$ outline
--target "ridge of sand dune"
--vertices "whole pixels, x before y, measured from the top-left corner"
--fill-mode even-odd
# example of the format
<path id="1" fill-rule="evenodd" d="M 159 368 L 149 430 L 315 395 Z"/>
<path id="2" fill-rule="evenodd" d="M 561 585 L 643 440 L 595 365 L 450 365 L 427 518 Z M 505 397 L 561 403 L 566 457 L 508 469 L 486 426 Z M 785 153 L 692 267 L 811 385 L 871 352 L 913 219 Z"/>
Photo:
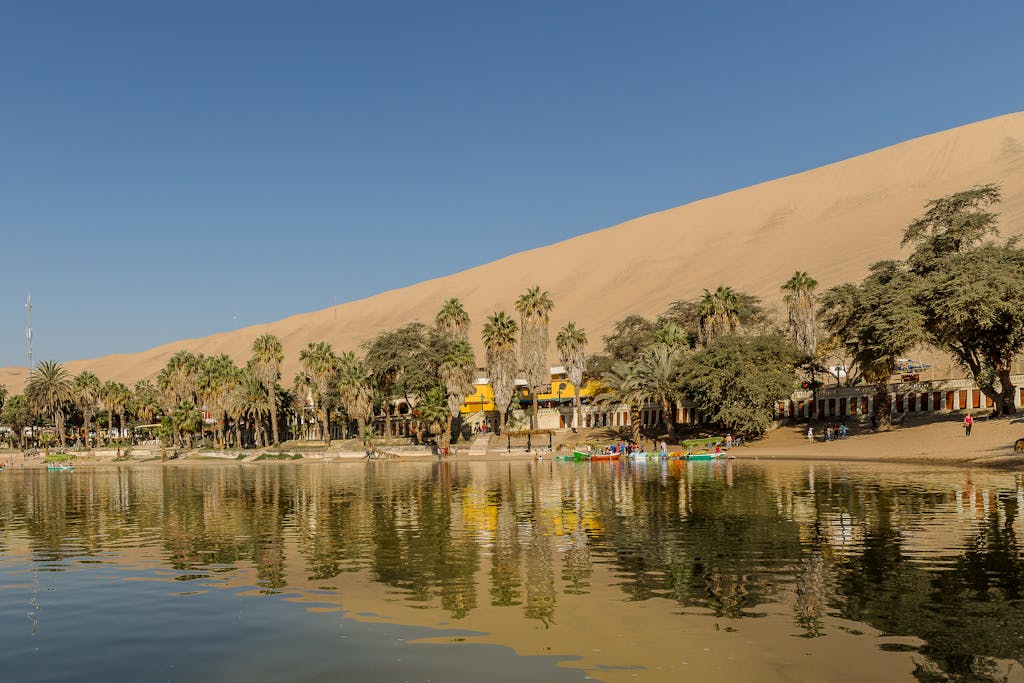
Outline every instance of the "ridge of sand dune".
<path id="1" fill-rule="evenodd" d="M 926 201 L 978 184 L 995 183 L 1003 187 L 1000 225 L 1004 235 L 1024 233 L 1024 113 L 1014 113 L 932 134 L 832 164 L 641 217 L 540 248 L 521 252 L 468 270 L 332 307 L 202 338 L 176 341 L 142 352 L 66 362 L 72 374 L 88 368 L 103 378 L 129 382 L 155 375 L 173 353 L 181 349 L 208 354 L 226 353 L 242 364 L 248 356 L 253 338 L 269 332 L 282 338 L 286 358 L 282 372 L 287 384 L 298 368 L 298 352 L 308 341 L 327 340 L 339 351 L 354 349 L 378 332 L 418 319 L 429 324 L 445 297 L 459 296 L 473 319 L 472 337 L 479 353 L 479 334 L 485 316 L 500 307 L 511 312 L 516 296 L 536 283 L 549 291 L 556 304 L 551 321 L 553 331 L 571 319 L 586 329 L 594 349 L 615 321 L 630 313 L 657 315 L 673 300 L 697 296 L 702 290 L 724 284 L 759 295 L 772 306 L 780 301 L 779 286 L 797 269 L 810 272 L 824 287 L 862 277 L 872 261 L 896 256 L 903 227 L 920 214 Z M 19 392 L 23 387 L 25 369 L 2 368 L 0 382 Z"/>

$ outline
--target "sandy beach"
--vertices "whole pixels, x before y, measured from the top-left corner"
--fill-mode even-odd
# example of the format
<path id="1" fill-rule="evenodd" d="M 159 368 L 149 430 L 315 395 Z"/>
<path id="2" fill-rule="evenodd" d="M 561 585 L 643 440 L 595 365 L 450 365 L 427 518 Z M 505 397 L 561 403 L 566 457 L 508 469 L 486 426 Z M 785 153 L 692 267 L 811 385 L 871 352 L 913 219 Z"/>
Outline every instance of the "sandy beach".
<path id="1" fill-rule="evenodd" d="M 887 431 L 874 431 L 853 423 L 846 439 L 827 442 L 823 439 L 823 426 L 815 425 L 816 438 L 813 443 L 807 440 L 807 423 L 784 425 L 759 440 L 733 448 L 728 455 L 738 459 L 844 461 L 1007 467 L 1024 467 L 1024 454 L 1014 454 L 1013 447 L 1016 439 L 1024 437 L 1024 416 L 988 421 L 978 419 L 970 437 L 965 436 L 960 415 L 951 415 L 934 419 L 915 417 Z M 281 463 L 321 464 L 330 463 L 357 463 L 365 460 L 364 452 L 343 444 L 329 449 L 299 450 L 286 444 L 281 451 L 285 453 L 302 452 L 303 458 L 285 460 L 257 459 L 264 451 L 200 451 L 184 452 L 176 459 L 162 461 L 159 449 L 136 448 L 131 459 L 114 461 L 118 454 L 112 448 L 75 452 L 74 466 L 124 465 L 133 466 L 189 466 L 199 464 L 236 464 L 273 465 Z M 527 453 L 520 449 L 491 448 L 484 454 L 470 456 L 464 443 L 450 460 L 468 462 L 548 459 L 555 456 L 551 452 Z M 20 451 L 0 450 L 0 461 L 14 467 L 44 467 L 43 455 L 24 460 Z M 437 457 L 425 449 L 404 452 L 390 462 L 436 462 Z M 561 439 L 585 440 L 587 435 L 578 437 L 566 432 Z"/>

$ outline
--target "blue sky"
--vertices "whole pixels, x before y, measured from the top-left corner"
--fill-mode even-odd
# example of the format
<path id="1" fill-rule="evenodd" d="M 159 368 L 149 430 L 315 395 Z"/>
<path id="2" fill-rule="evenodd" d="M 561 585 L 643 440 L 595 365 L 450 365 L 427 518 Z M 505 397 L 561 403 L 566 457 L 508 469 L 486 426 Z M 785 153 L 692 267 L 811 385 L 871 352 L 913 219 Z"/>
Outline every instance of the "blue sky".
<path id="1" fill-rule="evenodd" d="M 317 309 L 460 270 L 635 217 L 883 147 L 910 138 L 1023 108 L 1024 3 L 995 1 L 978 5 L 948 2 L 516 2 L 60 2 L 5 0 L 0 12 L 0 366 L 25 363 L 25 294 L 32 290 L 36 358 L 65 360 L 134 351 Z"/>

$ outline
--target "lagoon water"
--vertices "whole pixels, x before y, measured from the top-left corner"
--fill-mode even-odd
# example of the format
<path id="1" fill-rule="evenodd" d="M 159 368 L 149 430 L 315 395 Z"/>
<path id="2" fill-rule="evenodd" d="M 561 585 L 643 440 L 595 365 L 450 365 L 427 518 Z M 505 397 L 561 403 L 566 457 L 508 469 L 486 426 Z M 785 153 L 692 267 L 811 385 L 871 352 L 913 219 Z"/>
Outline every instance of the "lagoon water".
<path id="1" fill-rule="evenodd" d="M 200 464 L 82 469 L 74 473 L 11 469 L 0 474 L 0 667 L 4 681 L 581 681 L 715 681 L 1024 680 L 1024 560 L 1018 538 L 1024 531 L 1024 476 L 1014 472 L 858 464 L 722 462 L 575 463 L 501 462 L 298 464 Z"/>

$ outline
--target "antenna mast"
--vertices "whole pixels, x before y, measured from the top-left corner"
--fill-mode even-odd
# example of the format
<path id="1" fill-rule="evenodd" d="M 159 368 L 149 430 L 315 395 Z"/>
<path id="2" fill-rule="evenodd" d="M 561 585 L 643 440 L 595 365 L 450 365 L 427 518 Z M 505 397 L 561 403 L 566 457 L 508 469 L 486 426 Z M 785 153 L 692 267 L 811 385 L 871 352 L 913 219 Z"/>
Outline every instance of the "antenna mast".
<path id="1" fill-rule="evenodd" d="M 32 307 L 32 302 L 30 293 L 29 292 L 25 306 L 27 311 L 27 330 L 26 328 L 27 346 L 28 368 L 31 373 L 33 365 L 33 350 L 32 346 L 33 340 L 31 319 Z"/>

